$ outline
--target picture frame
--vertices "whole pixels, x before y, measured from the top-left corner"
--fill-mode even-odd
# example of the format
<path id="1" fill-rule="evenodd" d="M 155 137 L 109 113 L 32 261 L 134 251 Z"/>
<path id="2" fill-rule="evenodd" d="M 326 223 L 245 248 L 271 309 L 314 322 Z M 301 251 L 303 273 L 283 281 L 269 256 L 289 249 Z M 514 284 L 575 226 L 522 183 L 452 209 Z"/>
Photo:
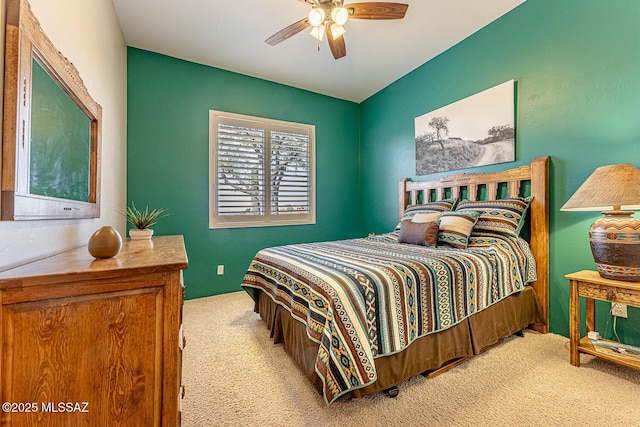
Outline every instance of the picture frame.
<path id="1" fill-rule="evenodd" d="M 6 0 L 5 68 L 0 219 L 5 220 L 71 219 L 84 218 L 96 218 L 100 216 L 100 161 L 102 108 L 89 94 L 76 68 L 56 48 L 44 32 L 26 0 Z"/>
<path id="2" fill-rule="evenodd" d="M 511 80 L 415 118 L 416 170 L 416 175 L 425 175 L 513 161 L 515 160 L 515 81 Z"/>

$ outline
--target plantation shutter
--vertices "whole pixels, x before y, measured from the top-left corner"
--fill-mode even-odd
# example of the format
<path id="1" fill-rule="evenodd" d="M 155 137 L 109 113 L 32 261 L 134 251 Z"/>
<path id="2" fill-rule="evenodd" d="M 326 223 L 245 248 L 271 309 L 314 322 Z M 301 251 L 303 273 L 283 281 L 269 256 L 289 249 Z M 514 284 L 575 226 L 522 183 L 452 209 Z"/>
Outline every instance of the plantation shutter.
<path id="1" fill-rule="evenodd" d="M 217 130 L 217 179 L 218 183 L 217 200 L 217 211 L 220 216 L 251 215 L 264 215 L 265 203 L 264 174 L 265 133 L 263 128 L 258 127 L 253 123 L 234 123 L 232 121 L 218 123 Z"/>
<path id="2" fill-rule="evenodd" d="M 270 167 L 271 215 L 307 215 L 310 211 L 311 200 L 310 177 L 310 137 L 308 133 L 300 130 L 272 130 L 270 134 L 270 144 L 271 158 Z"/>
<path id="3" fill-rule="evenodd" d="M 210 111 L 210 228 L 219 228 L 271 225 L 309 224 L 315 222 L 314 191 L 314 126 L 269 120 Z"/>

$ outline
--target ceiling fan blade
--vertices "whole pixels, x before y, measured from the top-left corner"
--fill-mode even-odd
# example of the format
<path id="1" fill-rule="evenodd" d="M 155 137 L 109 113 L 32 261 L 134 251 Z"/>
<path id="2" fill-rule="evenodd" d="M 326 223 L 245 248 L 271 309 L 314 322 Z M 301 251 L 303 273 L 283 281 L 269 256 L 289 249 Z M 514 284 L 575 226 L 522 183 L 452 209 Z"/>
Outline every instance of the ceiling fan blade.
<path id="1" fill-rule="evenodd" d="M 343 35 L 336 38 L 334 38 L 331 30 L 331 26 L 327 26 L 327 38 L 330 49 L 333 55 L 336 60 L 346 56 L 346 47 Z"/>
<path id="2" fill-rule="evenodd" d="M 279 43 L 293 36 L 309 27 L 310 25 L 308 18 L 304 18 L 279 31 L 264 41 L 269 45 L 274 46 Z"/>
<path id="3" fill-rule="evenodd" d="M 403 19 L 409 4 L 407 4 L 388 2 L 369 2 L 365 3 L 357 3 L 349 4 L 345 6 L 349 11 L 349 18 L 360 19 L 372 19 L 376 20 L 387 19 Z"/>

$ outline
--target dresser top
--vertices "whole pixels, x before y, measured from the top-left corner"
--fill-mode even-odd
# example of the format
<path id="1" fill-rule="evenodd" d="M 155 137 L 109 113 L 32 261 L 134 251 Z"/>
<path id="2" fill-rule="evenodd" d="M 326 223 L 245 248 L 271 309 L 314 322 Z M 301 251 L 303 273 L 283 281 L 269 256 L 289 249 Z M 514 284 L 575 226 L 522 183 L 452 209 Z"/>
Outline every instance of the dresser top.
<path id="1" fill-rule="evenodd" d="M 188 261 L 182 235 L 175 236 L 157 236 L 149 240 L 137 240 L 123 239 L 122 249 L 116 257 L 104 259 L 95 259 L 90 255 L 86 246 L 68 251 L 17 267 L 0 273 L 0 289 L 38 285 L 44 283 L 69 282 L 114 277 L 126 275 L 145 274 L 187 269 Z"/>

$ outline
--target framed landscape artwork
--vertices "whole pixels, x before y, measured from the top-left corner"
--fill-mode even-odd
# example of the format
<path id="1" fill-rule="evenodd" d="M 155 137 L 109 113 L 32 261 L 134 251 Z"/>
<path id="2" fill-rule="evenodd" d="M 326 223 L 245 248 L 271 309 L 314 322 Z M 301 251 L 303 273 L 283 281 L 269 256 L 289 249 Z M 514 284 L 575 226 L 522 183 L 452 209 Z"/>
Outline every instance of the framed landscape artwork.
<path id="1" fill-rule="evenodd" d="M 420 116 L 415 119 L 416 175 L 424 175 L 512 161 L 515 161 L 515 116 L 514 79 Z"/>

